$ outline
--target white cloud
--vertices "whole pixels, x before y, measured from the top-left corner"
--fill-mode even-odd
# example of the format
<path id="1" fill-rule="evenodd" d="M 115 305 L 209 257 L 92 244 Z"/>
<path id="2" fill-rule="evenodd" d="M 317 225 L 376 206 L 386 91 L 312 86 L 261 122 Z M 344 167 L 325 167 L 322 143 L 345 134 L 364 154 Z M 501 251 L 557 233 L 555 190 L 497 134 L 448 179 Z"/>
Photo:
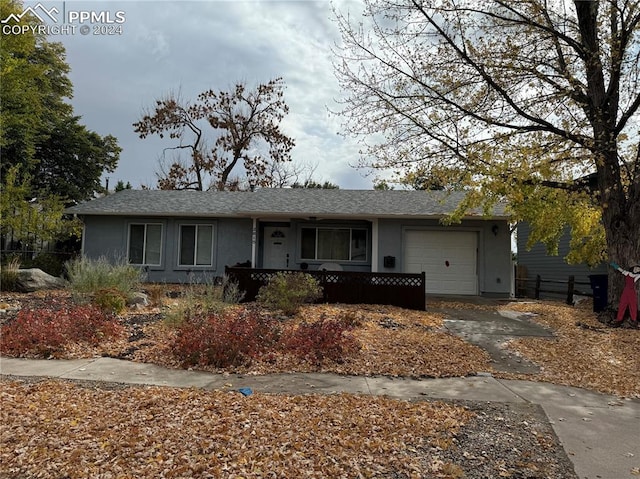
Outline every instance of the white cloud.
<path id="1" fill-rule="evenodd" d="M 184 98 L 193 98 L 206 89 L 228 89 L 241 80 L 252 86 L 282 76 L 287 86 L 284 97 L 291 110 L 284 123 L 285 131 L 295 139 L 294 161 L 317 165 L 316 177 L 337 183 L 343 188 L 369 188 L 372 182 L 350 166 L 357 163 L 357 146 L 339 136 L 340 120 L 328 114 L 327 108 L 335 109 L 334 99 L 340 95 L 331 62 L 331 47 L 339 35 L 331 19 L 331 6 L 328 0 L 267 1 L 173 1 L 104 2 L 66 1 L 66 9 L 124 11 L 126 16 L 122 35 L 73 35 L 50 37 L 51 41 L 61 41 L 66 47 L 75 95 L 72 101 L 76 114 L 81 115 L 85 126 L 103 135 L 111 133 L 117 137 L 123 150 L 118 170 L 110 175 L 112 183 L 120 179 L 135 185 L 155 183 L 154 175 L 163 144 L 159 139 L 138 139 L 131 126 L 140 116 L 143 109 L 168 92 L 179 90 Z M 47 2 L 47 6 L 58 5 L 62 2 Z M 351 3 L 342 1 L 341 8 Z"/>

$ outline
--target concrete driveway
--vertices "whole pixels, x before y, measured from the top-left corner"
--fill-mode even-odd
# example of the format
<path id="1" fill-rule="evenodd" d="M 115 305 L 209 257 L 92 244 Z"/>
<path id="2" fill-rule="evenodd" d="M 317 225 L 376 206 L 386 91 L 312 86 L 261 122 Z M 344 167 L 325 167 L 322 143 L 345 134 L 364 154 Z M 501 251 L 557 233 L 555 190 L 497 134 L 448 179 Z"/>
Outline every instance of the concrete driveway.
<path id="1" fill-rule="evenodd" d="M 428 311 L 438 312 L 445 316 L 444 325 L 446 330 L 470 343 L 477 345 L 488 352 L 492 359 L 492 365 L 495 370 L 500 372 L 532 374 L 539 372 L 539 367 L 511 351 L 504 346 L 508 341 L 523 337 L 554 337 L 553 333 L 549 330 L 532 321 L 534 314 L 506 310 L 494 311 L 479 309 L 467 309 L 447 307 L 427 307 Z M 501 302 L 479 298 L 455 298 L 456 302 L 466 301 L 476 303 L 480 301 L 484 304 L 497 305 Z"/>

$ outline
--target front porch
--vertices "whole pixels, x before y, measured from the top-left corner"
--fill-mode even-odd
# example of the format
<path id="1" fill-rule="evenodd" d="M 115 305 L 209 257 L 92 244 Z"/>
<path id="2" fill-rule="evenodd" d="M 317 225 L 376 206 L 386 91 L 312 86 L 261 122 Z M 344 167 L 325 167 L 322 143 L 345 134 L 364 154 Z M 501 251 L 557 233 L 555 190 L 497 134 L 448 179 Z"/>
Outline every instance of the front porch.
<path id="1" fill-rule="evenodd" d="M 426 305 L 425 290 L 425 273 L 414 274 L 369 272 L 267 269 L 260 269 L 225 267 L 225 274 L 232 280 L 237 282 L 240 290 L 245 292 L 244 301 L 254 301 L 260 288 L 268 283 L 270 277 L 281 271 L 286 273 L 303 272 L 309 274 L 315 278 L 323 288 L 323 297 L 318 301 L 328 303 L 367 304 L 379 304 L 392 305 L 415 310 L 425 310 Z"/>

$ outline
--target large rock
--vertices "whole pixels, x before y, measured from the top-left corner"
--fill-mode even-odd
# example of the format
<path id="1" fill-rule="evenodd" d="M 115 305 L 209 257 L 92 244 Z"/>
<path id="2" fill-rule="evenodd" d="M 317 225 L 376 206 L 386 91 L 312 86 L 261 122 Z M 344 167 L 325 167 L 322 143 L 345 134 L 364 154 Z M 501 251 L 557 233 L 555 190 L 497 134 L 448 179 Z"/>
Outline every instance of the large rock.
<path id="1" fill-rule="evenodd" d="M 133 292 L 127 300 L 127 306 L 131 308 L 140 310 L 149 305 L 148 295 L 142 292 Z"/>
<path id="2" fill-rule="evenodd" d="M 60 289 L 66 287 L 66 281 L 61 278 L 52 276 L 37 268 L 32 268 L 30 269 L 22 269 L 18 270 L 18 277 L 16 285 L 18 291 L 23 292 L 32 292 L 47 289 Z"/>

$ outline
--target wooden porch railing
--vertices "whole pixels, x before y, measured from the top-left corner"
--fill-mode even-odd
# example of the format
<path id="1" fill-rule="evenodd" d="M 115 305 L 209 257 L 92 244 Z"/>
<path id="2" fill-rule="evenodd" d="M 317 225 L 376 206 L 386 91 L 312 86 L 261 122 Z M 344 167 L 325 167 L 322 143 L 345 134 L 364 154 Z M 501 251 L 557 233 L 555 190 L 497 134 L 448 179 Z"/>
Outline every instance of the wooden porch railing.
<path id="1" fill-rule="evenodd" d="M 261 269 L 225 267 L 225 274 L 232 280 L 237 282 L 240 290 L 245 292 L 244 301 L 254 301 L 260 288 L 266 284 L 271 276 L 281 271 L 286 273 L 303 272 L 309 274 L 315 278 L 323 288 L 323 298 L 318 302 L 334 303 L 363 304 L 381 304 L 392 305 L 417 310 L 425 310 L 426 303 L 425 290 L 425 274 L 380 273 L 341 271 L 313 271 Z"/>

